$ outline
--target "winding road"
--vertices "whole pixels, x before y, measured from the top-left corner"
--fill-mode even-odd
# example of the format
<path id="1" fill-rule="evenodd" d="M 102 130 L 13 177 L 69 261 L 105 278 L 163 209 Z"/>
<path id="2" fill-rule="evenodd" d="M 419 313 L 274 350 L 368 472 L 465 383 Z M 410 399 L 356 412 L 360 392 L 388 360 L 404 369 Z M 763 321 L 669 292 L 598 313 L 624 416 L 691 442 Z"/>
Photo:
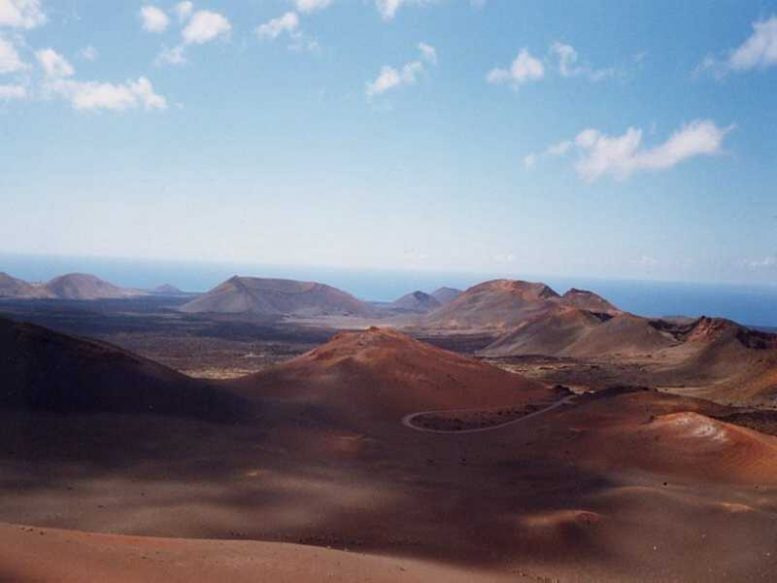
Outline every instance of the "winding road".
<path id="1" fill-rule="evenodd" d="M 529 419 L 543 414 L 572 402 L 577 395 L 570 395 L 561 399 L 546 407 L 523 416 L 500 424 L 469 429 L 455 430 L 448 430 L 432 429 L 418 426 L 413 424 L 413 419 L 420 416 L 432 414 L 448 414 L 460 412 L 473 412 L 477 410 L 473 409 L 443 410 L 417 412 L 406 415 L 401 419 L 401 423 L 405 426 L 414 430 L 423 432 L 447 434 L 463 434 L 490 431 L 502 428 L 506 426 L 523 422 Z"/>

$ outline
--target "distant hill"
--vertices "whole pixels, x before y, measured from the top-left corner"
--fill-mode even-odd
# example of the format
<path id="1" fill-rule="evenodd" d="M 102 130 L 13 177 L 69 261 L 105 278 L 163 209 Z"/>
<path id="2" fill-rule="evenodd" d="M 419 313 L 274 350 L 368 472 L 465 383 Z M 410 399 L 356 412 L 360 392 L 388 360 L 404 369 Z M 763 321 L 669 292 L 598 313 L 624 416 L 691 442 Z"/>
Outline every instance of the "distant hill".
<path id="1" fill-rule="evenodd" d="M 427 316 L 421 326 L 428 329 L 453 330 L 465 332 L 482 331 L 503 331 L 513 328 L 527 319 L 552 308 L 560 300 L 560 296 L 546 284 L 503 279 L 485 282 L 468 289 L 462 293 L 458 297 Z"/>
<path id="2" fill-rule="evenodd" d="M 0 317 L 0 388 L 0 409 L 9 409 L 66 413 L 86 412 L 147 413 L 193 417 L 212 420 L 227 420 L 240 416 L 242 407 L 240 399 L 198 380 L 193 379 L 107 343 L 67 336 L 36 325 L 21 323 Z"/>
<path id="3" fill-rule="evenodd" d="M 59 299 L 82 300 L 109 299 L 121 299 L 143 295 L 145 293 L 138 290 L 127 289 L 116 286 L 91 274 L 71 273 L 51 279 L 45 286 L 52 296 Z"/>
<path id="4" fill-rule="evenodd" d="M 458 289 L 447 287 L 441 287 L 431 293 L 431 296 L 435 298 L 440 304 L 446 304 L 456 299 L 463 291 Z"/>
<path id="5" fill-rule="evenodd" d="M 181 310 L 188 313 L 208 313 L 309 316 L 332 315 L 368 315 L 372 309 L 365 303 L 345 292 L 325 284 L 292 280 L 234 276 L 203 295 L 181 306 Z"/>
<path id="6" fill-rule="evenodd" d="M 590 291 L 572 288 L 561 296 L 561 302 L 565 305 L 594 312 L 609 313 L 614 314 L 622 312 L 607 300 L 595 293 Z"/>
<path id="7" fill-rule="evenodd" d="M 0 298 L 17 298 L 21 299 L 28 298 L 45 298 L 51 296 L 50 292 L 43 286 L 29 283 L 23 280 L 13 277 L 5 272 L 0 272 Z"/>
<path id="8" fill-rule="evenodd" d="M 421 291 L 414 291 L 403 296 L 392 303 L 392 307 L 404 310 L 422 313 L 428 312 L 437 308 L 442 305 L 436 298 L 431 295 Z"/>
<path id="9" fill-rule="evenodd" d="M 170 284 L 162 284 L 152 289 L 151 293 L 155 295 L 169 295 L 173 296 L 178 295 L 183 295 L 185 292 L 174 286 Z"/>
<path id="10" fill-rule="evenodd" d="M 327 343 L 301 356 L 266 371 L 235 381 L 244 395 L 259 398 L 271 397 L 297 401 L 327 411 L 328 415 L 350 419 L 377 418 L 396 423 L 403 414 L 424 410 L 497 407 L 521 404 L 537 398 L 546 398 L 554 393 L 542 384 L 467 357 L 431 346 L 392 329 L 371 328 L 365 331 L 339 333 Z"/>
<path id="11" fill-rule="evenodd" d="M 563 356 L 567 354 L 571 346 L 583 339 L 593 330 L 602 324 L 602 318 L 588 311 L 570 307 L 560 307 L 521 322 L 516 328 L 503 335 L 483 350 L 482 354 L 494 357 L 500 356 L 541 355 Z"/>
<path id="12" fill-rule="evenodd" d="M 32 284 L 4 273 L 0 273 L 0 298 L 27 299 L 56 299 L 79 300 L 122 299 L 146 295 L 140 290 L 121 288 L 90 274 L 72 273 L 56 277 L 44 284 Z"/>

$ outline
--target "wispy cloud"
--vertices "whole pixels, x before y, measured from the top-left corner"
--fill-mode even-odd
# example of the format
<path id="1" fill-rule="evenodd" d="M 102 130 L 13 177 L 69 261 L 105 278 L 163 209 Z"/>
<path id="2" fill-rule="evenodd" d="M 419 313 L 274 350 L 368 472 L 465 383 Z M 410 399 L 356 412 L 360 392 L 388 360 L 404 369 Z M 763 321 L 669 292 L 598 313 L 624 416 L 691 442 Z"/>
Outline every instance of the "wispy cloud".
<path id="1" fill-rule="evenodd" d="M 66 58 L 51 48 L 36 51 L 36 57 L 46 76 L 51 78 L 71 77 L 76 71 Z"/>
<path id="2" fill-rule="evenodd" d="M 6 84 L 4 85 L 0 84 L 0 100 L 6 101 L 23 99 L 27 97 L 27 90 L 24 86 L 17 84 Z"/>
<path id="3" fill-rule="evenodd" d="M 697 68 L 697 72 L 708 72 L 718 77 L 722 77 L 731 72 L 744 72 L 756 69 L 763 69 L 777 65 L 777 16 L 772 16 L 768 19 L 757 21 L 752 24 L 753 32 L 740 46 L 727 52 L 724 56 L 707 56 Z"/>
<path id="4" fill-rule="evenodd" d="M 596 69 L 586 64 L 581 64 L 578 53 L 573 46 L 557 41 L 551 45 L 550 52 L 557 60 L 558 68 L 559 72 L 562 77 L 583 77 L 594 82 L 606 79 L 615 75 L 615 69 L 611 68 L 600 69 Z"/>
<path id="5" fill-rule="evenodd" d="M 372 82 L 368 82 L 366 86 L 366 95 L 370 98 L 380 95 L 390 90 L 398 88 L 402 86 L 415 84 L 419 76 L 425 72 L 428 65 L 437 65 L 437 53 L 435 48 L 425 43 L 419 43 L 417 47 L 420 53 L 420 57 L 397 68 L 387 65 L 382 67 L 377 77 Z"/>
<path id="6" fill-rule="evenodd" d="M 486 76 L 488 82 L 494 84 L 506 84 L 516 88 L 522 85 L 542 80 L 555 70 L 561 78 L 581 78 L 594 82 L 601 81 L 615 76 L 617 72 L 614 67 L 602 68 L 595 68 L 585 63 L 581 60 L 577 50 L 571 45 L 557 41 L 550 46 L 547 54 L 544 58 L 533 55 L 528 48 L 521 49 L 509 67 L 496 67 L 490 70 Z"/>
<path id="7" fill-rule="evenodd" d="M 10 73 L 19 71 L 25 68 L 26 66 L 22 60 L 16 48 L 12 42 L 0 36 L 0 74 Z"/>
<path id="8" fill-rule="evenodd" d="M 394 19 L 399 9 L 405 6 L 416 5 L 422 5 L 435 3 L 438 0 L 375 0 L 375 5 L 382 19 L 386 21 L 390 21 Z"/>
<path id="9" fill-rule="evenodd" d="M 630 128 L 621 136 L 609 136 L 596 129 L 587 129 L 581 132 L 573 139 L 560 142 L 551 146 L 539 153 L 531 153 L 524 158 L 524 166 L 533 167 L 540 158 L 564 156 L 574 150 L 578 155 L 575 168 L 579 176 L 588 183 L 609 175 L 618 180 L 623 180 L 640 171 L 657 171 L 671 168 L 682 162 L 695 157 L 715 155 L 721 152 L 725 136 L 732 130 L 733 126 L 720 128 L 712 120 L 697 120 L 683 126 L 672 134 L 666 141 L 656 146 L 647 148 L 642 143 L 643 133 L 642 129 Z"/>
<path id="10" fill-rule="evenodd" d="M 40 88 L 42 96 L 50 98 L 55 97 L 67 101 L 74 109 L 82 111 L 96 110 L 123 111 L 131 109 L 162 110 L 167 108 L 167 100 L 156 92 L 148 79 L 142 76 L 135 80 L 129 80 L 123 83 L 116 83 L 93 81 L 81 81 L 72 78 L 76 72 L 72 64 L 62 55 L 52 48 L 37 50 L 35 56 L 44 75 Z M 4 99 L 27 97 L 27 89 L 19 86 L 6 86 Z"/>
<path id="11" fill-rule="evenodd" d="M 194 45 L 202 45 L 228 38 L 232 29 L 231 23 L 227 17 L 220 13 L 208 10 L 200 10 L 194 11 L 194 3 L 187 1 L 176 3 L 172 9 L 182 27 L 180 32 L 181 36 L 180 43 L 172 47 L 164 46 L 155 59 L 155 65 L 181 65 L 187 62 L 187 48 Z"/>
<path id="12" fill-rule="evenodd" d="M 516 87 L 526 83 L 542 79 L 545 75 L 545 68 L 543 64 L 540 60 L 529 53 L 528 49 L 524 48 L 518 54 L 512 62 L 509 68 L 494 68 L 488 72 L 486 79 L 489 83 L 496 84 L 501 84 L 508 83 Z"/>
<path id="13" fill-rule="evenodd" d="M 295 12 L 291 11 L 285 13 L 281 16 L 270 20 L 258 26 L 255 33 L 261 38 L 270 39 L 275 39 L 284 34 L 291 35 L 298 33 L 300 22 L 299 16 Z"/>
<path id="14" fill-rule="evenodd" d="M 123 111 L 130 109 L 142 108 L 146 110 L 161 110 L 167 108 L 167 102 L 164 97 L 156 93 L 150 81 L 144 77 L 139 77 L 136 81 L 130 80 L 124 83 L 86 82 L 64 79 L 56 79 L 48 84 L 47 89 L 52 93 L 68 101 L 74 109 L 84 111 L 96 111 L 100 110 Z"/>
<path id="15" fill-rule="evenodd" d="M 297 11 L 305 14 L 314 12 L 325 9 L 331 5 L 332 0 L 292 0 Z"/>
<path id="16" fill-rule="evenodd" d="M 293 11 L 289 11 L 278 17 L 270 20 L 258 26 L 255 31 L 258 37 L 263 40 L 275 40 L 285 36 L 289 41 L 288 48 L 292 50 L 314 52 L 318 50 L 319 46 L 316 40 L 307 36 L 301 29 L 301 20 L 299 14 Z"/>

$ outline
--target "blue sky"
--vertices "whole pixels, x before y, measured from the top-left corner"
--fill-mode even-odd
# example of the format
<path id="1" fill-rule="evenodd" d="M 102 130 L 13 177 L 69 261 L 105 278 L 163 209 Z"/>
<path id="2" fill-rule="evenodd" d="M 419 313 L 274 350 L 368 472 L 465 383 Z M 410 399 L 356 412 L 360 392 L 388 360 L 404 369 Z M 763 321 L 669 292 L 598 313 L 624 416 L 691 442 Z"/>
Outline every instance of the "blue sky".
<path id="1" fill-rule="evenodd" d="M 283 264 L 700 281 L 777 282 L 777 107 L 777 2 L 768 2 L 484 0 L 309 0 L 201 1 L 192 3 L 77 0 L 0 0 L 0 230 L 3 252 L 178 259 Z"/>

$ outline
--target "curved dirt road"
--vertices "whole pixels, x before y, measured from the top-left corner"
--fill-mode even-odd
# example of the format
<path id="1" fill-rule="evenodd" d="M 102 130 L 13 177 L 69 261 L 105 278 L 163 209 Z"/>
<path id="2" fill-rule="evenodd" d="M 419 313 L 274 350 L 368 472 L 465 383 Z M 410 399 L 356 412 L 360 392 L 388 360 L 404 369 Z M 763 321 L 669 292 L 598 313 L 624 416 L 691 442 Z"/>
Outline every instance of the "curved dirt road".
<path id="1" fill-rule="evenodd" d="M 447 434 L 463 434 L 495 430 L 510 425 L 525 421 L 530 418 L 541 415 L 571 402 L 577 395 L 569 395 L 544 408 L 515 419 L 500 424 L 469 429 L 457 430 L 440 430 L 421 427 L 413 424 L 413 419 L 422 415 L 435 414 L 446 414 L 469 411 L 476 411 L 471 409 L 424 411 L 407 414 L 401 419 L 401 423 L 405 426 L 414 430 L 423 432 Z"/>

